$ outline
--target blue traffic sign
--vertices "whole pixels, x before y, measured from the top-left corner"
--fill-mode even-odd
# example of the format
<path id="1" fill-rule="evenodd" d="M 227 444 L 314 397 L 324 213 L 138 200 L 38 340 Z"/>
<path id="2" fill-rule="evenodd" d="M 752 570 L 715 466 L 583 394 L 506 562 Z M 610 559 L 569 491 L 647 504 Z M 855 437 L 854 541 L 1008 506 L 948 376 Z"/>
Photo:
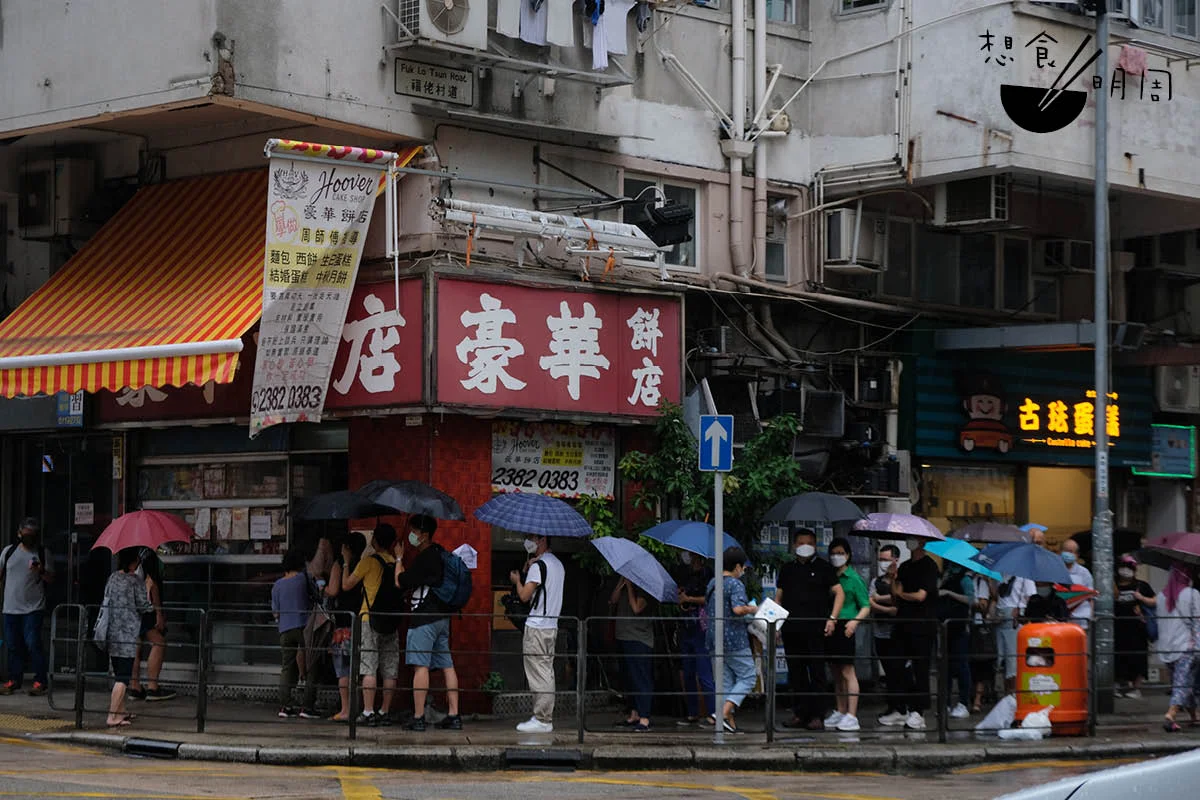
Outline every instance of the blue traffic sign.
<path id="1" fill-rule="evenodd" d="M 699 470 L 707 472 L 731 472 L 733 456 L 733 415 L 701 415 L 700 423 Z"/>

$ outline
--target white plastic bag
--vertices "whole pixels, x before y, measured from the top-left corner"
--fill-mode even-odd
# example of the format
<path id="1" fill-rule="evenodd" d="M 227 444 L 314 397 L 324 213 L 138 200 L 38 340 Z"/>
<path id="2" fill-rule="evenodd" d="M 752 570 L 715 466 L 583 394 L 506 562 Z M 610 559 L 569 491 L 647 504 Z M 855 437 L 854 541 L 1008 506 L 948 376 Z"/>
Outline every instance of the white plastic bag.
<path id="1" fill-rule="evenodd" d="M 756 620 L 761 620 L 766 624 L 775 624 L 777 631 L 789 615 L 789 611 L 770 598 L 765 598 L 758 607 L 754 616 Z"/>
<path id="2" fill-rule="evenodd" d="M 1015 717 L 1017 703 L 1015 695 L 1010 694 L 1001 699 L 974 729 L 978 732 L 992 733 L 1009 729 Z"/>
<path id="3" fill-rule="evenodd" d="M 1028 714 L 1022 721 L 1020 727 L 1026 729 L 1038 729 L 1048 731 L 1052 728 L 1050 717 L 1050 713 L 1054 708 L 1053 704 L 1039 711 Z"/>

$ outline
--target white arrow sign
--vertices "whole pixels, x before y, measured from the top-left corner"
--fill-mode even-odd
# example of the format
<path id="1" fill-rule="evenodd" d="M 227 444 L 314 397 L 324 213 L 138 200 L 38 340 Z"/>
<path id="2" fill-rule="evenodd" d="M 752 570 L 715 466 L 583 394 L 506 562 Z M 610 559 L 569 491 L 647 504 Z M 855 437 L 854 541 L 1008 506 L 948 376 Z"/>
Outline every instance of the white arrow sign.
<path id="1" fill-rule="evenodd" d="M 704 432 L 705 441 L 711 444 L 711 459 L 713 464 L 719 464 L 721 460 L 721 445 L 729 437 L 723 425 L 718 421 L 714 420 Z"/>

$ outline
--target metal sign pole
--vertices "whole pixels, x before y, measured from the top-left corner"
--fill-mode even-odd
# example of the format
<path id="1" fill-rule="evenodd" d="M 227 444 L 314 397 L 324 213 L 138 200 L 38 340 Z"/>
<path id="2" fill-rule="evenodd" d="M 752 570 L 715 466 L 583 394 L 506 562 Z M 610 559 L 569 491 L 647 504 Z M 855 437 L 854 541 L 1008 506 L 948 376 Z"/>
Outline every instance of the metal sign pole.
<path id="1" fill-rule="evenodd" d="M 725 602 L 724 598 L 723 507 L 723 473 L 716 471 L 714 475 L 714 554 L 715 591 L 714 595 L 716 612 L 714 634 L 714 675 L 715 719 L 714 742 L 720 745 L 724 740 L 723 722 L 724 690 L 724 628 Z"/>

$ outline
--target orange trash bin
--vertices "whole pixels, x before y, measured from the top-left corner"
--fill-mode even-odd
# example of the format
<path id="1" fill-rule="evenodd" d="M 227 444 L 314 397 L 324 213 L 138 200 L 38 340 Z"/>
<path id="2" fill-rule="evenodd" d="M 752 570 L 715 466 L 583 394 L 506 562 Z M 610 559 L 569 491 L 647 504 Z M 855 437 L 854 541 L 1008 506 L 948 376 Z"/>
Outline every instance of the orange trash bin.
<path id="1" fill-rule="evenodd" d="M 1018 724 L 1029 714 L 1053 705 L 1050 715 L 1053 735 L 1086 735 L 1089 711 L 1087 635 L 1083 629 L 1072 623 L 1030 623 L 1018 629 L 1017 646 L 1017 708 L 1015 719 Z"/>

